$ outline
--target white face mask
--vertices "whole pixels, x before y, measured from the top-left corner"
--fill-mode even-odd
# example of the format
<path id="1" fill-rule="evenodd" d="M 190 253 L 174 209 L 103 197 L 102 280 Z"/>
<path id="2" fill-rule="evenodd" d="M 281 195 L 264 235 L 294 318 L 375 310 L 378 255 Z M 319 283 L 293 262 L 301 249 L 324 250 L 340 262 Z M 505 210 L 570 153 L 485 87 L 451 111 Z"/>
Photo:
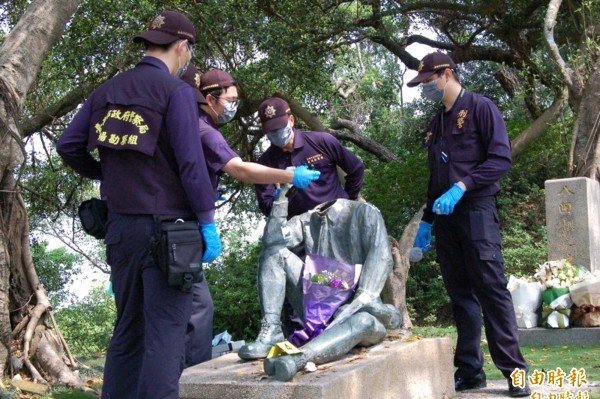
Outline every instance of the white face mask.
<path id="1" fill-rule="evenodd" d="M 272 131 L 267 133 L 267 136 L 271 143 L 276 146 L 282 148 L 290 142 L 292 132 L 292 128 L 288 123 L 288 126 Z"/>
<path id="2" fill-rule="evenodd" d="M 178 78 L 182 78 L 180 77 L 184 74 L 188 67 L 191 61 L 192 57 L 192 52 L 191 48 L 186 42 L 186 46 L 188 46 L 188 50 L 190 51 L 190 56 L 188 60 L 182 67 L 178 68 L 176 72 L 175 73 L 175 77 Z M 180 65 L 180 55 L 178 55 L 178 65 Z"/>
<path id="3" fill-rule="evenodd" d="M 217 118 L 217 123 L 221 124 L 225 124 L 231 121 L 234 117 L 237 111 L 237 106 L 238 106 L 237 102 L 232 102 L 234 103 L 227 102 L 229 103 L 224 104 L 224 111 L 223 113 L 218 115 Z"/>

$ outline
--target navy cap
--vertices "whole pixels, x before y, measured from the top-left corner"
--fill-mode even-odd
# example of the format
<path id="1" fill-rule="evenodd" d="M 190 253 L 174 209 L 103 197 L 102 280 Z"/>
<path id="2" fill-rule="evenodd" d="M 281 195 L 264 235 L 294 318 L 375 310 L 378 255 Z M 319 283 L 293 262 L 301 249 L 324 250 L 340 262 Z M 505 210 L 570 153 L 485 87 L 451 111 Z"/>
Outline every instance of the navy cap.
<path id="1" fill-rule="evenodd" d="M 153 19 L 148 30 L 134 37 L 132 41 L 136 42 L 147 41 L 153 44 L 160 45 L 165 45 L 173 42 L 177 40 L 187 40 L 193 44 L 195 43 L 196 35 L 195 29 L 191 21 L 184 15 L 178 12 L 172 11 L 165 11 L 157 16 Z"/>
<path id="2" fill-rule="evenodd" d="M 272 97 L 263 101 L 259 107 L 258 114 L 262 124 L 263 131 L 268 132 L 285 127 L 288 123 L 289 117 L 291 114 L 291 109 L 286 101 L 277 97 Z"/>
<path id="3" fill-rule="evenodd" d="M 219 89 L 225 89 L 231 86 L 237 86 L 237 83 L 230 74 L 226 72 L 219 69 L 213 69 L 203 73 L 200 77 L 200 81 L 198 86 L 200 91 L 204 92 Z"/>
<path id="4" fill-rule="evenodd" d="M 180 78 L 194 88 L 194 94 L 197 102 L 201 104 L 207 104 L 206 98 L 202 94 L 199 89 L 200 80 L 200 76 L 201 76 L 199 72 L 195 66 L 190 64 L 187 68 L 185 72 Z"/>
<path id="5" fill-rule="evenodd" d="M 418 68 L 418 75 L 413 79 L 407 83 L 407 87 L 413 87 L 423 82 L 438 71 L 448 69 L 446 68 L 455 69 L 456 65 L 452 59 L 448 55 L 438 52 L 437 52 L 426 55 L 420 62 Z"/>

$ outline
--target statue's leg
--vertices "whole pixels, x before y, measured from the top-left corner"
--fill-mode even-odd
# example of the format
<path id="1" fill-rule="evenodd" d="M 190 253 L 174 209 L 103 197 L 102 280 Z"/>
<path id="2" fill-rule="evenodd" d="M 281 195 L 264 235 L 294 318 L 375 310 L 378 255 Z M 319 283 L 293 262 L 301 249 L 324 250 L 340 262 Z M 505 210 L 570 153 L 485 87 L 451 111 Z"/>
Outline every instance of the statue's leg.
<path id="1" fill-rule="evenodd" d="M 384 304 L 379 301 L 375 301 L 365 304 L 363 308 L 358 311 L 361 312 L 367 312 L 375 317 L 384 325 L 386 329 L 396 329 L 400 327 L 402 320 L 402 316 L 400 311 L 394 306 L 390 304 Z"/>
<path id="2" fill-rule="evenodd" d="M 359 312 L 350 317 L 347 321 L 331 329 L 327 330 L 302 347 L 303 353 L 296 355 L 287 355 L 266 359 L 264 363 L 264 370 L 267 375 L 274 375 L 278 381 L 288 381 L 310 361 L 320 364 L 339 359 L 346 355 L 356 345 L 369 346 L 380 342 L 385 338 L 386 330 L 383 324 L 370 314 L 365 312 Z"/>
<path id="3" fill-rule="evenodd" d="M 273 345 L 284 340 L 281 324 L 281 313 L 286 292 L 294 298 L 288 298 L 295 310 L 297 306 L 292 299 L 301 299 L 301 295 L 293 291 L 298 289 L 298 278 L 294 276 L 299 276 L 302 269 L 302 261 L 287 249 L 283 248 L 276 251 L 265 250 L 259 258 L 258 277 L 258 285 L 259 297 L 262 315 L 261 329 L 255 342 L 243 346 L 238 353 L 239 357 L 246 360 L 265 358 Z M 296 279 L 295 288 L 291 283 Z"/>

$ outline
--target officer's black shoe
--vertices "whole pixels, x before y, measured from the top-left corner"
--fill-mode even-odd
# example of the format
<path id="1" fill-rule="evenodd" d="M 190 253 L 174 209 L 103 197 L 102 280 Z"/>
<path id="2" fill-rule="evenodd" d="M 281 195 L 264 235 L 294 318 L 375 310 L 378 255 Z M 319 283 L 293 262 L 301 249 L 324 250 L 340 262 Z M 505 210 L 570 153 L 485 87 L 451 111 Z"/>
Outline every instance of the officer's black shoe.
<path id="1" fill-rule="evenodd" d="M 511 397 L 527 397 L 531 395 L 531 390 L 527 382 L 526 381 L 524 387 L 516 386 L 512 383 L 512 379 L 510 378 L 508 379 L 509 393 Z"/>
<path id="2" fill-rule="evenodd" d="M 468 378 L 459 377 L 455 378 L 455 390 L 457 392 L 466 390 L 483 388 L 487 386 L 485 372 L 484 374 L 483 369 L 481 372 L 472 377 Z"/>

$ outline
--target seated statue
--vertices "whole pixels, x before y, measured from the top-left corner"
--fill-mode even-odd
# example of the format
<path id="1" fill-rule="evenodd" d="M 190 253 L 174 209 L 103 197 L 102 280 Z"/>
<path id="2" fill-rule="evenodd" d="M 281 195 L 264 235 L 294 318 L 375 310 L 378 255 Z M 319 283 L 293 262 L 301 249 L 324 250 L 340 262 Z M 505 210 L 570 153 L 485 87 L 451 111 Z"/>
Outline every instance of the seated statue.
<path id="1" fill-rule="evenodd" d="M 297 253 L 315 254 L 335 259 L 350 265 L 361 264 L 362 269 L 354 295 L 334 315 L 327 329 L 301 347 L 303 353 L 269 358 L 264 361 L 264 372 L 280 381 L 288 381 L 309 362 L 320 364 L 343 358 L 354 346 L 369 346 L 382 342 L 386 335 L 386 329 L 399 328 L 402 314 L 393 305 L 383 304 L 380 298 L 380 293 L 393 266 L 393 262 L 386 229 L 380 211 L 371 204 L 343 199 L 339 199 L 322 204 L 310 211 L 287 220 L 287 196 L 288 186 L 284 186 L 274 204 L 262 237 L 264 248 L 259 258 L 258 277 L 258 288 L 262 316 L 261 329 L 255 342 L 245 345 L 238 353 L 239 357 L 245 360 L 265 358 L 272 346 L 285 340 L 281 323 L 281 316 L 284 300 L 288 300 L 295 314 L 301 317 L 304 312 L 302 275 L 304 263 Z"/>

